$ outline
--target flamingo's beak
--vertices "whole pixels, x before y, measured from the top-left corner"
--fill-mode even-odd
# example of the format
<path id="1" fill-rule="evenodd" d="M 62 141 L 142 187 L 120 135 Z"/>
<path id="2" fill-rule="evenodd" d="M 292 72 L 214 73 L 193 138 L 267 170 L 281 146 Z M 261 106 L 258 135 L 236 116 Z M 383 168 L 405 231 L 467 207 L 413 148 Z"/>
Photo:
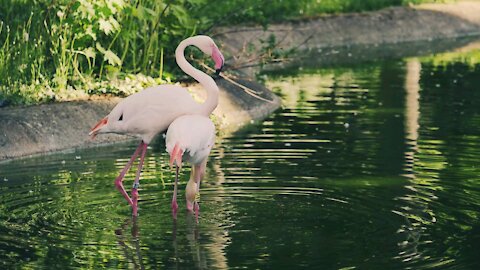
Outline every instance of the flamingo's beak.
<path id="1" fill-rule="evenodd" d="M 101 129 L 108 123 L 108 118 L 106 117 L 102 119 L 90 130 L 89 135 L 90 136 L 94 139 L 100 130 Z"/>
<path id="2" fill-rule="evenodd" d="M 212 51 L 212 57 L 215 64 L 216 75 L 219 75 L 222 70 L 224 63 L 225 62 L 224 57 L 220 51 L 216 46 L 213 46 Z"/>
<path id="3" fill-rule="evenodd" d="M 170 161 L 169 163 L 172 168 L 175 163 L 181 170 L 182 164 L 182 159 L 183 151 L 180 147 L 178 143 L 176 143 L 172 152 L 170 156 Z"/>

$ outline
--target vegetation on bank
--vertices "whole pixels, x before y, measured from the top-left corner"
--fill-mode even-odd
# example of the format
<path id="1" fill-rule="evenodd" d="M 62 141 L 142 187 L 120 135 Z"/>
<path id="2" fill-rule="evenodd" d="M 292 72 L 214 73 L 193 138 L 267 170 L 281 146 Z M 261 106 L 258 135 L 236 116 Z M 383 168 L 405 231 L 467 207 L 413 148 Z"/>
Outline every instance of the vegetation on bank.
<path id="1" fill-rule="evenodd" d="M 268 1 L 246 0 L 59 0 L 0 0 L 0 106 L 8 104 L 27 104 L 57 100 L 75 99 L 92 94 L 128 95 L 147 86 L 172 80 L 179 72 L 174 61 L 174 51 L 177 45 L 182 39 L 195 34 L 208 34 L 214 26 L 240 24 L 261 24 L 265 26 L 273 22 L 343 12 L 373 10 L 388 6 L 424 2 L 435 2 L 435 0 L 300 0 L 291 1 L 281 0 Z"/>

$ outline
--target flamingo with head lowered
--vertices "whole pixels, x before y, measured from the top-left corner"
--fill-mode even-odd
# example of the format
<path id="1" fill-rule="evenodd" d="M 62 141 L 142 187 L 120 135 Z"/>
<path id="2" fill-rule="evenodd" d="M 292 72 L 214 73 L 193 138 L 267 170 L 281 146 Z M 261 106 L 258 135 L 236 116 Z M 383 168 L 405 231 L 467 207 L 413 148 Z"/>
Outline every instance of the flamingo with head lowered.
<path id="1" fill-rule="evenodd" d="M 89 134 L 94 138 L 97 134 L 106 133 L 113 133 L 134 135 L 141 138 L 141 142 L 126 165 L 115 180 L 115 184 L 117 188 L 132 207 L 133 215 L 138 215 L 138 192 L 140 175 L 148 145 L 157 134 L 165 131 L 174 120 L 182 115 L 193 114 L 207 116 L 218 106 L 218 87 L 215 82 L 210 76 L 195 68 L 185 59 L 184 52 L 185 48 L 192 45 L 198 48 L 204 53 L 212 57 L 217 74 L 221 71 L 224 63 L 224 57 L 212 39 L 207 36 L 195 36 L 183 40 L 178 46 L 175 53 L 177 63 L 182 70 L 201 84 L 207 90 L 207 99 L 202 103 L 197 103 L 185 88 L 175 85 L 163 85 L 151 87 L 129 96 L 116 105 L 110 113 L 93 127 Z M 132 163 L 140 154 L 140 159 L 130 198 L 123 185 L 123 180 Z"/>
<path id="2" fill-rule="evenodd" d="M 208 156 L 211 150 L 215 140 L 215 127 L 213 123 L 208 117 L 201 115 L 187 115 L 177 118 L 169 127 L 166 136 L 166 149 L 170 156 L 170 165 L 176 167 L 176 174 L 174 188 L 174 192 L 172 200 L 172 209 L 175 214 L 178 207 L 177 200 L 177 193 L 178 173 L 182 166 L 182 160 L 192 164 L 192 170 L 190 175 L 190 179 L 186 187 L 186 206 L 189 211 L 195 211 L 198 218 L 199 205 L 196 199 L 199 194 L 200 183 L 205 173 Z"/>

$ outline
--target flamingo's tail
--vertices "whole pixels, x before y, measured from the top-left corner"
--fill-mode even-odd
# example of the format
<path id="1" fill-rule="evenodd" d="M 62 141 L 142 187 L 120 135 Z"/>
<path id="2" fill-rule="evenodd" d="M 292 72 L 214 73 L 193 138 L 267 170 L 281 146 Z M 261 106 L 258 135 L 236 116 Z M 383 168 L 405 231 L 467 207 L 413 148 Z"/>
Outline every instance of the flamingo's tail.
<path id="1" fill-rule="evenodd" d="M 179 143 L 176 143 L 170 155 L 170 166 L 172 166 L 175 164 L 181 169 L 182 164 L 182 160 L 183 150 L 180 148 Z"/>

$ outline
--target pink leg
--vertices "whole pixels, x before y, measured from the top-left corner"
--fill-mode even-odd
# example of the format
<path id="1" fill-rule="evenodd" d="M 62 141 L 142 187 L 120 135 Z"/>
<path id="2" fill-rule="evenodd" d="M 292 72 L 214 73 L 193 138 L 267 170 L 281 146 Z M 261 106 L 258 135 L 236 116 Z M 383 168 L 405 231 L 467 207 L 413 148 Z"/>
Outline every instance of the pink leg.
<path id="1" fill-rule="evenodd" d="M 178 208 L 177 197 L 177 189 L 179 174 L 179 168 L 180 167 L 176 166 L 176 173 L 174 185 L 174 193 L 173 195 L 171 207 L 172 207 L 172 212 L 175 219 L 176 217 L 176 213 Z"/>
<path id="2" fill-rule="evenodd" d="M 199 214 L 200 208 L 199 204 L 196 200 L 194 206 L 195 212 L 196 222 L 198 223 Z"/>
<path id="3" fill-rule="evenodd" d="M 203 178 L 205 174 L 207 160 L 204 160 L 200 165 L 196 165 L 195 168 L 196 171 L 198 171 L 198 175 L 196 178 L 197 188 L 196 193 L 199 194 L 199 192 L 201 181 Z M 198 222 L 198 220 L 200 208 L 199 204 L 197 200 L 195 200 L 194 204 L 194 208 L 197 224 Z"/>
<path id="4" fill-rule="evenodd" d="M 131 194 L 132 192 L 132 204 L 133 216 L 137 216 L 138 214 L 138 196 L 139 180 L 144 161 L 145 156 L 147 148 L 147 144 L 143 143 L 142 151 L 139 162 L 135 180 L 132 189 Z"/>
<path id="5" fill-rule="evenodd" d="M 142 141 L 137 148 L 129 161 L 125 166 L 120 173 L 120 175 L 116 178 L 115 183 L 116 188 L 117 188 L 131 206 L 133 203 L 131 199 L 128 195 L 123 185 L 123 182 L 125 175 L 128 171 L 133 163 L 133 162 L 137 157 L 144 144 L 143 141 Z"/>

